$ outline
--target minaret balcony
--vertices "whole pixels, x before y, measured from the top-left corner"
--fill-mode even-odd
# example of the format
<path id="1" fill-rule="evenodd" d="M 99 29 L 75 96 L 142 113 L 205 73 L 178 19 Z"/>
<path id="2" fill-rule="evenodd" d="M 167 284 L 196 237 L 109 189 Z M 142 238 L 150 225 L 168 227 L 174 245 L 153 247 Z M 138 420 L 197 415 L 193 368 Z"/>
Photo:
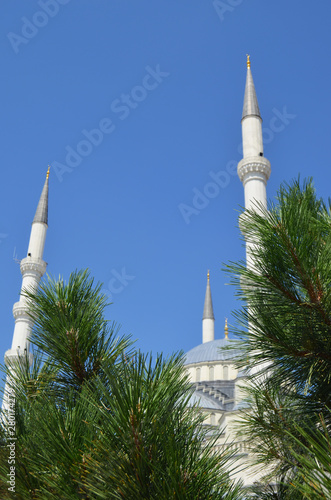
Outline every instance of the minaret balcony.
<path id="1" fill-rule="evenodd" d="M 43 276 L 46 271 L 47 265 L 47 263 L 41 259 L 29 256 L 21 260 L 20 267 L 22 275 L 29 274 L 38 275 L 39 277 Z"/>
<path id="2" fill-rule="evenodd" d="M 29 321 L 30 321 L 30 317 L 28 316 L 27 309 L 27 304 L 22 302 L 16 302 L 13 307 L 13 315 L 15 320 L 21 318 L 19 319 L 23 319 L 23 318 Z"/>
<path id="3" fill-rule="evenodd" d="M 250 157 L 242 159 L 238 164 L 237 170 L 239 178 L 240 178 L 241 182 L 244 182 L 247 175 L 253 173 L 257 173 L 262 174 L 265 178 L 265 182 L 269 179 L 271 171 L 270 161 L 264 157 L 258 156 L 256 157 Z"/>
<path id="4" fill-rule="evenodd" d="M 27 358 L 29 366 L 31 366 L 33 362 L 33 355 L 32 353 L 27 351 L 27 349 L 10 349 L 6 351 L 5 356 L 5 363 L 6 365 L 11 367 L 16 363 L 21 362 L 26 358 Z"/>

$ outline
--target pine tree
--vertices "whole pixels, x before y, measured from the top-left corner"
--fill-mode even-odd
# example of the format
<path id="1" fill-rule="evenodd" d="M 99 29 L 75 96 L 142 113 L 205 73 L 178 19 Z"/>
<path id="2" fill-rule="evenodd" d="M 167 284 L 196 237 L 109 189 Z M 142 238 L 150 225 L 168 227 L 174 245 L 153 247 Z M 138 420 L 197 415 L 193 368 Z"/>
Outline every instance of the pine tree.
<path id="1" fill-rule="evenodd" d="M 311 179 L 301 186 L 299 180 L 281 187 L 277 197 L 277 203 L 270 205 L 268 211 L 261 206 L 256 210 L 246 211 L 241 216 L 240 225 L 245 241 L 249 242 L 252 254 L 252 265 L 247 268 L 244 262 L 230 264 L 227 268 L 237 289 L 237 295 L 243 302 L 243 308 L 237 313 L 238 327 L 235 332 L 242 340 L 242 354 L 238 362 L 239 368 L 252 367 L 249 385 L 246 390 L 251 409 L 244 415 L 241 427 L 243 433 L 250 436 L 251 444 L 258 463 L 267 471 L 266 481 L 282 483 L 286 489 L 283 498 L 325 498 L 311 488 L 308 497 L 304 492 L 311 482 L 312 473 L 308 471 L 308 463 L 314 463 L 313 443 L 317 443 L 322 419 L 324 427 L 324 445 L 330 429 L 331 367 L 331 227 L 330 205 L 317 198 Z M 327 477 L 326 464 L 331 462 L 331 450 L 325 445 L 323 449 L 324 461 L 315 462 L 315 484 L 317 477 Z M 256 497 L 264 498 L 262 486 Z M 278 498 L 270 493 L 270 498 Z M 296 497 L 299 490 L 302 496 Z"/>
<path id="2" fill-rule="evenodd" d="M 73 273 L 67 284 L 61 279 L 44 281 L 37 292 L 27 291 L 31 317 L 34 322 L 31 340 L 36 350 L 32 367 L 26 359 L 21 359 L 15 370 L 13 384 L 16 396 L 16 496 L 6 491 L 1 498 L 34 499 L 127 499 L 223 499 L 236 500 L 241 499 L 241 487 L 234 485 L 224 467 L 229 465 L 231 456 L 226 454 L 219 458 L 212 451 L 213 440 L 218 436 L 210 436 L 198 409 L 189 405 L 192 389 L 184 372 L 182 355 L 176 355 L 165 361 L 160 355 L 155 360 L 134 350 L 130 338 L 119 335 L 115 325 L 109 325 L 104 316 L 106 300 L 86 271 Z M 6 427 L 4 419 L 0 437 L 0 478 L 5 486 L 8 467 L 6 460 Z"/>
<path id="3" fill-rule="evenodd" d="M 34 322 L 31 340 L 36 349 L 32 366 L 29 365 L 28 359 L 20 359 L 19 365 L 13 366 L 15 373 L 13 382 L 16 398 L 16 498 L 22 499 L 35 498 L 61 498 L 66 499 L 89 498 L 81 485 L 85 455 L 89 453 L 92 427 L 86 423 L 98 422 L 99 417 L 94 407 L 83 399 L 88 381 L 103 375 L 103 363 L 110 365 L 118 362 L 123 351 L 130 354 L 131 340 L 126 336 L 120 336 L 115 324 L 108 324 L 104 317 L 106 298 L 100 293 L 101 285 L 95 285 L 87 271 L 72 273 L 67 284 L 62 279 L 43 281 L 37 292 L 26 290 L 25 294 L 29 302 L 30 315 Z M 8 464 L 1 462 L 0 469 L 1 480 L 5 483 L 8 470 Z M 6 422 L 4 418 L 2 429 L 4 436 L 3 443 L 6 447 Z"/>

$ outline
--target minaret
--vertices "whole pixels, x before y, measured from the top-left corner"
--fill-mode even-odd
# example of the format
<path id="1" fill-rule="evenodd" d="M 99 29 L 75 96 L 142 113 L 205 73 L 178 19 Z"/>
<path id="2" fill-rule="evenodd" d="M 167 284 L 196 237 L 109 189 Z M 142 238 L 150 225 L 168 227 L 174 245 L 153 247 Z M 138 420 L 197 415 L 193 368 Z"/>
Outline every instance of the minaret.
<path id="1" fill-rule="evenodd" d="M 267 208 L 266 185 L 271 172 L 270 162 L 264 156 L 263 151 L 262 122 L 250 66 L 250 56 L 247 54 L 247 73 L 242 118 L 241 122 L 242 126 L 243 158 L 238 164 L 238 175 L 244 186 L 245 198 L 245 208 L 259 211 L 262 207 Z M 246 239 L 246 264 L 248 268 L 253 268 L 251 256 L 254 244 Z"/>
<path id="2" fill-rule="evenodd" d="M 46 270 L 47 263 L 42 260 L 48 224 L 48 195 L 49 173 L 49 166 L 48 168 L 45 183 L 40 198 L 32 225 L 27 255 L 27 257 L 21 260 L 20 267 L 22 278 L 21 292 L 19 301 L 14 304 L 13 309 L 13 315 L 15 320 L 15 324 L 12 345 L 10 350 L 6 351 L 5 356 L 5 363 L 10 366 L 14 366 L 19 357 L 24 357 L 28 354 L 32 364 L 32 355 L 29 351 L 29 340 L 32 324 L 31 318 L 27 315 L 27 300 L 24 294 L 25 290 L 37 289 L 40 280 Z M 6 391 L 8 384 L 7 380 L 3 402 L 2 406 L 3 410 L 7 410 Z"/>
<path id="3" fill-rule="evenodd" d="M 213 307 L 211 294 L 210 283 L 210 274 L 208 270 L 207 277 L 207 284 L 205 298 L 203 314 L 202 325 L 202 342 L 205 343 L 214 340 L 214 326 L 215 320 L 213 311 Z"/>
<path id="4" fill-rule="evenodd" d="M 271 172 L 270 162 L 264 157 L 263 150 L 262 127 L 262 119 L 260 113 L 250 66 L 250 57 L 248 54 L 247 59 L 247 72 L 245 92 L 242 118 L 241 122 L 242 126 L 243 158 L 238 165 L 238 175 L 244 186 L 245 194 L 245 208 L 249 209 L 253 208 L 257 209 L 257 205 L 261 205 L 267 208 L 266 185 Z"/>

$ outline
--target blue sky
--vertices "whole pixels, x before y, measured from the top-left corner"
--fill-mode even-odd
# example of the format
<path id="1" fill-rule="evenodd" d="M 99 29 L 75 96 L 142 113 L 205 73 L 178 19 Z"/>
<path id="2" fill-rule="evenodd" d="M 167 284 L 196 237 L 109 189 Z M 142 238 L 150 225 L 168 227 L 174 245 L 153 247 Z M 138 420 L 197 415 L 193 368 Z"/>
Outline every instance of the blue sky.
<path id="1" fill-rule="evenodd" d="M 121 324 L 123 333 L 130 333 L 143 351 L 171 353 L 180 350 L 188 350 L 201 342 L 201 322 L 207 272 L 210 268 L 217 337 L 223 337 L 224 317 L 233 323 L 232 311 L 238 307 L 229 279 L 221 270 L 223 263 L 245 257 L 237 225 L 238 211 L 244 202 L 242 186 L 235 172 L 235 165 L 241 158 L 241 115 L 246 73 L 246 52 L 251 54 L 252 71 L 263 121 L 266 157 L 271 161 L 272 173 L 267 188 L 268 198 L 272 199 L 282 181 L 313 176 L 318 194 L 326 199 L 330 193 L 329 144 L 330 140 L 331 36 L 330 27 L 331 3 L 302 0 L 269 2 L 258 0 L 131 1 L 124 0 L 3 0 L 0 23 L 1 79 L 1 188 L 0 255 L 2 265 L 0 287 L 2 324 L 0 342 L 0 357 L 11 347 L 14 324 L 12 305 L 18 298 L 22 278 L 16 260 L 26 256 L 31 224 L 44 181 L 48 163 L 53 164 L 50 179 L 49 226 L 44 256 L 50 275 L 67 277 L 74 269 L 89 268 L 96 280 L 102 281 L 112 303 L 107 316 Z M 216 174 L 222 181 L 217 193 L 210 184 Z M 195 210 L 183 217 L 183 204 Z"/>

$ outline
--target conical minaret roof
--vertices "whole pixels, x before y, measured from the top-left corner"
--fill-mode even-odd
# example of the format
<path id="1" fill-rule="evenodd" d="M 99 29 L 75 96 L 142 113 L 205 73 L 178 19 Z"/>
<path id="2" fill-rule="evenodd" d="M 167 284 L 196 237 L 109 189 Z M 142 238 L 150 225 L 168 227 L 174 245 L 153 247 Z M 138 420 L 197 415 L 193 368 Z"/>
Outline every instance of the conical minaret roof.
<path id="1" fill-rule="evenodd" d="M 207 277 L 207 284 L 205 298 L 203 314 L 203 320 L 206 319 L 215 319 L 214 317 L 212 300 L 210 284 L 210 277 L 209 272 L 208 270 Z"/>
<path id="2" fill-rule="evenodd" d="M 33 223 L 38 222 L 45 223 L 47 226 L 48 222 L 48 201 L 49 179 L 49 166 L 48 168 L 45 183 L 41 194 L 35 215 L 33 221 Z"/>
<path id="3" fill-rule="evenodd" d="M 255 88 L 251 71 L 250 64 L 250 58 L 251 57 L 247 56 L 247 71 L 245 91 L 243 108 L 242 119 L 248 116 L 257 116 L 261 118 L 260 112 L 256 95 Z"/>

